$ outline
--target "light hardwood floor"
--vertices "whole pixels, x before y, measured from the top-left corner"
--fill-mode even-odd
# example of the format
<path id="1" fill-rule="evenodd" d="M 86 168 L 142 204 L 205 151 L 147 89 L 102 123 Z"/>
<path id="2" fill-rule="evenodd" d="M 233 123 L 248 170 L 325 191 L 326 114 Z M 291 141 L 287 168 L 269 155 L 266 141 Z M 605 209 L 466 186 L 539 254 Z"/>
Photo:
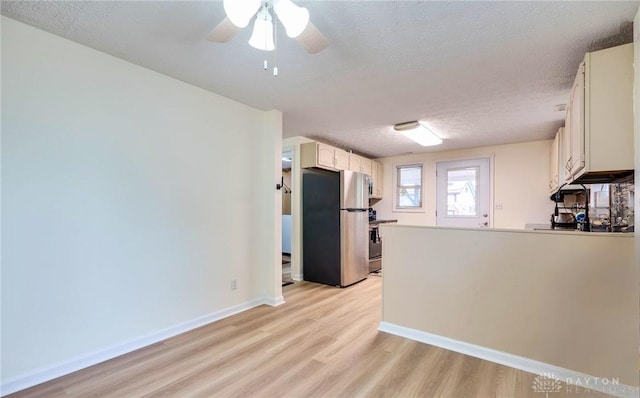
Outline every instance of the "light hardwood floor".
<path id="1" fill-rule="evenodd" d="M 275 308 L 261 306 L 109 361 L 15 394 L 10 397 L 342 397 L 545 397 L 545 393 L 535 393 L 532 388 L 535 375 L 377 331 L 381 305 L 381 276 L 373 276 L 352 287 L 342 289 L 306 282 L 298 282 L 284 288 L 285 304 Z M 578 391 L 570 386 L 562 386 L 562 391 L 549 393 L 548 397 L 601 397 L 605 395 L 589 390 Z"/>
<path id="2" fill-rule="evenodd" d="M 294 282 L 291 275 L 291 256 L 288 254 L 283 253 L 282 256 L 282 286 L 285 286 L 294 283 Z"/>

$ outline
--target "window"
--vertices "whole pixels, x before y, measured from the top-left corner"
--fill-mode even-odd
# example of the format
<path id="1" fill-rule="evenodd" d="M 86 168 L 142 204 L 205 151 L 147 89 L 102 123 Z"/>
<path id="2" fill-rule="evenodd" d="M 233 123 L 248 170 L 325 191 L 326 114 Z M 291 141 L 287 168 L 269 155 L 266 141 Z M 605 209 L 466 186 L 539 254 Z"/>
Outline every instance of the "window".
<path id="1" fill-rule="evenodd" d="M 422 164 L 414 164 L 412 165 L 402 165 L 396 166 L 395 183 L 395 209 L 399 211 L 411 211 L 422 210 Z"/>
<path id="2" fill-rule="evenodd" d="M 478 183 L 479 167 L 467 167 L 465 168 L 457 168 L 447 170 L 447 215 L 450 217 L 478 217 L 478 197 L 477 193 L 478 189 Z"/>

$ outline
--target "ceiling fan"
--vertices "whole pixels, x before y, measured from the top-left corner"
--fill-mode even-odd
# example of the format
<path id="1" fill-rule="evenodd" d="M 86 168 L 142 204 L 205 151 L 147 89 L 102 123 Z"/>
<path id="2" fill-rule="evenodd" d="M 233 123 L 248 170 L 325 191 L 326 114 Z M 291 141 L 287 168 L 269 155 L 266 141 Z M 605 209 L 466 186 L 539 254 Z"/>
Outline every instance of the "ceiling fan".
<path id="1" fill-rule="evenodd" d="M 309 13 L 307 9 L 296 5 L 289 0 L 223 0 L 223 5 L 227 16 L 212 30 L 207 39 L 214 42 L 223 43 L 230 40 L 256 16 L 253 33 L 249 41 L 250 45 L 261 50 L 270 51 L 275 49 L 273 22 L 274 16 L 282 23 L 288 36 L 295 39 L 308 53 L 313 54 L 321 51 L 330 45 L 327 40 L 309 20 Z"/>

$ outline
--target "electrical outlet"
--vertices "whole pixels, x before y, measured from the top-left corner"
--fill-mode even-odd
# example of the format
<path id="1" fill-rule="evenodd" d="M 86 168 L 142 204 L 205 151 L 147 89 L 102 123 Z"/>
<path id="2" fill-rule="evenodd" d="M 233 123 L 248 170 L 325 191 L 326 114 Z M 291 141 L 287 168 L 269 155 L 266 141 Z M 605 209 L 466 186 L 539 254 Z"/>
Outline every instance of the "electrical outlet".
<path id="1" fill-rule="evenodd" d="M 231 281 L 230 286 L 231 290 L 236 290 L 237 288 L 237 280 L 235 279 L 231 279 Z"/>
<path id="2" fill-rule="evenodd" d="M 495 204 L 495 209 L 498 210 L 503 210 L 503 203 L 501 202 L 499 202 Z"/>

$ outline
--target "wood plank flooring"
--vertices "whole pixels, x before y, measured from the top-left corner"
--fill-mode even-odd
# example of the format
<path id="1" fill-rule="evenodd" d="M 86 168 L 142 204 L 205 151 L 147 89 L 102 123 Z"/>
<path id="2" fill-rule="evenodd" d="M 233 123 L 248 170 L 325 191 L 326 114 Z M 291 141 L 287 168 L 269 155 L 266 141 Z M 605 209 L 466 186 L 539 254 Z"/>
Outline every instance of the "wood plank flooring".
<path id="1" fill-rule="evenodd" d="M 522 397 L 542 398 L 546 394 L 533 392 L 532 385 L 535 375 L 377 331 L 380 319 L 381 297 L 381 276 L 371 275 L 368 279 L 352 287 L 342 289 L 306 282 L 299 282 L 283 288 L 286 303 L 276 308 L 261 306 L 128 354 L 14 394 L 10 397 L 251 397 Z M 588 390 L 579 391 L 563 385 L 560 392 L 549 393 L 548 397 L 602 397 L 607 395 Z"/>
<path id="2" fill-rule="evenodd" d="M 295 282 L 292 278 L 291 273 L 291 256 L 288 254 L 283 253 L 282 256 L 282 286 L 286 286 Z"/>

